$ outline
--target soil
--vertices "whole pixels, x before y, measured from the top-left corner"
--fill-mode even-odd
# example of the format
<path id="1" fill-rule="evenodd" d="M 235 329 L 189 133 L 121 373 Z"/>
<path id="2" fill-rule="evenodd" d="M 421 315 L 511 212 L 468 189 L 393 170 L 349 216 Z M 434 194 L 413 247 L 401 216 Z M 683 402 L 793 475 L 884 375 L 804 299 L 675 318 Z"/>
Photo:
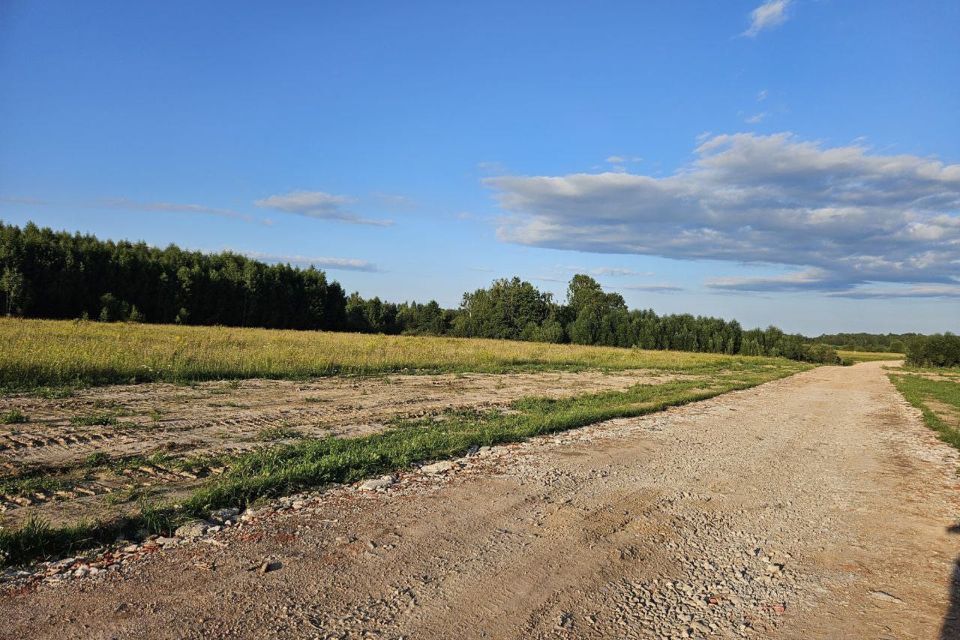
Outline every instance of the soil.
<path id="1" fill-rule="evenodd" d="M 6 594 L 0 602 L 0 638 L 682 638 L 686 637 L 811 638 L 960 638 L 960 536 L 951 534 L 958 517 L 958 452 L 939 441 L 895 390 L 878 362 L 849 367 L 823 367 L 779 381 L 641 418 L 616 420 L 521 444 L 482 450 L 453 464 L 406 471 L 373 491 L 347 486 L 285 500 L 244 515 L 244 521 L 212 536 L 152 554 L 117 571 Z"/>
<path id="2" fill-rule="evenodd" d="M 83 463 L 95 453 L 116 459 L 164 453 L 172 460 L 243 452 L 299 437 L 356 436 L 386 429 L 393 420 L 441 414 L 444 410 L 506 408 L 509 403 L 526 396 L 565 397 L 597 391 L 623 390 L 637 383 L 656 384 L 686 376 L 646 370 L 628 370 L 609 373 L 595 371 L 504 374 L 393 375 L 363 378 L 324 378 L 308 381 L 249 380 L 208 382 L 190 385 L 154 384 L 124 385 L 84 389 L 67 398 L 50 399 L 26 395 L 0 397 L 0 415 L 16 409 L 29 418 L 26 424 L 0 425 L 0 481 L 19 478 L 31 473 L 58 473 L 66 485 L 54 491 L 0 492 L 0 512 L 6 525 L 12 527 L 34 512 L 56 524 L 102 519 L 136 508 L 136 500 L 125 498 L 146 491 L 169 498 L 189 491 L 198 484 L 198 478 L 223 471 L 215 462 L 186 474 L 170 463 L 136 463 L 118 473 L 104 464 L 91 469 Z M 77 425 L 77 418 L 108 417 L 114 424 Z"/>

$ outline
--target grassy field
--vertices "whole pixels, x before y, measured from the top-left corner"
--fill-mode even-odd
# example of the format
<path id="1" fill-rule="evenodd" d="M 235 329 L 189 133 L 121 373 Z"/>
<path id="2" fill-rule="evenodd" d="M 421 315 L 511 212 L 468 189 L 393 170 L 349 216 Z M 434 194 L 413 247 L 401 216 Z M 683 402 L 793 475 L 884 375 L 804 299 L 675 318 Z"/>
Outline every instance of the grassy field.
<path id="1" fill-rule="evenodd" d="M 903 360 L 905 356 L 899 353 L 875 352 L 866 352 L 839 350 L 837 352 L 844 364 L 854 364 L 864 362 L 899 360 Z"/>
<path id="2" fill-rule="evenodd" d="M 724 369 L 733 363 L 759 359 L 733 356 L 492 340 L 207 327 L 12 319 L 0 318 L 0 389 L 8 391 L 55 387 L 154 381 L 180 382 L 219 379 L 265 378 L 304 378 L 342 374 L 362 375 L 395 372 L 492 372 L 558 369 L 621 369 L 642 368 L 686 371 Z"/>
<path id="3" fill-rule="evenodd" d="M 911 404 L 921 410 L 925 423 L 937 432 L 942 440 L 960 449 L 960 369 L 907 369 L 908 373 L 890 373 L 889 377 L 897 388 Z"/>
<path id="4" fill-rule="evenodd" d="M 392 337 L 325 333 L 36 321 L 3 320 L 0 326 L 4 338 L 0 353 L 1 379 L 8 389 L 34 388 L 41 385 L 88 384 L 136 380 L 185 380 L 250 377 L 302 377 L 350 373 L 446 371 L 510 371 L 519 369 L 652 369 L 694 373 L 698 376 L 635 385 L 625 390 L 585 393 L 568 399 L 525 398 L 509 404 L 513 411 L 450 411 L 416 420 L 396 420 L 387 431 L 361 437 L 305 439 L 285 444 L 267 443 L 259 450 L 218 460 L 227 469 L 174 504 L 141 503 L 135 515 L 55 527 L 35 518 L 16 528 L 0 528 L 0 559 L 11 564 L 82 549 L 143 528 L 165 534 L 185 518 L 206 516 L 212 508 L 247 505 L 254 501 L 336 482 L 350 482 L 369 476 L 410 467 L 414 463 L 463 455 L 472 447 L 520 441 L 530 437 L 580 427 L 616 417 L 638 416 L 806 371 L 813 365 L 780 359 L 479 340 Z"/>

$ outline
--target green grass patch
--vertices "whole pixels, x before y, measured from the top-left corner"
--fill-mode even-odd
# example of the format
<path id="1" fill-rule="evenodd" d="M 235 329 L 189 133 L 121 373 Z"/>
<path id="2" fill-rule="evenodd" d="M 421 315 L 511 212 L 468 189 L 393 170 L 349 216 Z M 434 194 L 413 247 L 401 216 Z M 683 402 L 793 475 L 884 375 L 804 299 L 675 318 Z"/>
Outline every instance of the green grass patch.
<path id="1" fill-rule="evenodd" d="M 910 403 L 922 412 L 925 423 L 937 432 L 940 438 L 960 450 L 960 386 L 960 379 L 933 379 L 920 375 L 890 373 L 889 377 L 896 387 Z"/>
<path id="2" fill-rule="evenodd" d="M 107 413 L 100 413 L 81 416 L 75 416 L 70 419 L 71 424 L 75 426 L 102 426 L 117 425 L 118 421 L 115 415 Z"/>
<path id="3" fill-rule="evenodd" d="M 661 384 L 638 384 L 626 390 L 587 394 L 567 399 L 528 398 L 512 403 L 510 412 L 492 411 L 450 411 L 439 421 L 429 418 L 397 422 L 392 429 L 363 437 L 306 439 L 229 458 L 221 457 L 215 461 L 227 467 L 223 475 L 212 479 L 176 505 L 143 504 L 140 517 L 125 519 L 122 528 L 143 527 L 153 531 L 168 531 L 188 516 L 206 516 L 211 509 L 229 506 L 244 507 L 261 500 L 334 483 L 348 483 L 389 471 L 408 468 L 415 463 L 464 455 L 471 447 L 517 442 L 536 436 L 560 432 L 614 418 L 638 416 L 712 397 L 731 390 L 742 389 L 808 369 L 812 366 L 782 359 L 771 364 L 736 365 L 707 379 L 673 381 Z M 81 529 L 42 529 L 43 544 L 26 544 L 23 536 L 8 532 L 6 538 L 0 537 L 0 551 L 19 562 L 55 553 L 57 539 L 68 549 L 75 549 L 80 540 L 101 541 L 100 527 L 116 531 L 120 523 L 91 524 L 81 537 Z M 211 464 L 213 460 L 194 460 L 191 464 Z"/>
<path id="4" fill-rule="evenodd" d="M 303 434 L 296 429 L 285 425 L 280 425 L 263 429 L 257 434 L 256 439 L 264 442 L 295 439 L 302 438 Z"/>
<path id="5" fill-rule="evenodd" d="M 20 424 L 28 422 L 28 418 L 23 412 L 18 409 L 13 409 L 0 416 L 0 422 L 7 425 L 14 424 Z"/>

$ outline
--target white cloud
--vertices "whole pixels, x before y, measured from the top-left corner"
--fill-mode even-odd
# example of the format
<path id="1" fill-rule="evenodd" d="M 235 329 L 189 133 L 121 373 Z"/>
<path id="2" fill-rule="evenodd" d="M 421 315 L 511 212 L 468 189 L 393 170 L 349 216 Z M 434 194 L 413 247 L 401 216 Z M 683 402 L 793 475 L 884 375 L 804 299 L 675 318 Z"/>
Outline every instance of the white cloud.
<path id="1" fill-rule="evenodd" d="M 38 206 L 45 206 L 51 204 L 49 201 L 33 197 L 17 196 L 0 196 L 0 203 L 19 205 Z"/>
<path id="2" fill-rule="evenodd" d="M 955 298 L 960 299 L 960 285 L 920 285 L 914 286 L 881 288 L 873 287 L 865 287 L 850 291 L 843 291 L 829 294 L 833 296 L 862 299 L 880 298 L 884 299 L 897 298 Z"/>
<path id="3" fill-rule="evenodd" d="M 627 164 L 634 164 L 642 161 L 642 157 L 632 156 L 611 155 L 606 158 L 605 162 L 612 166 L 613 170 L 620 172 L 627 172 Z"/>
<path id="4" fill-rule="evenodd" d="M 613 267 L 602 267 L 589 270 L 589 274 L 599 277 L 613 277 L 636 276 L 649 276 L 654 274 L 651 272 L 639 272 L 629 268 Z"/>
<path id="5" fill-rule="evenodd" d="M 497 230 L 501 240 L 528 245 L 595 252 L 653 255 L 679 259 L 709 259 L 743 263 L 777 264 L 798 267 L 802 276 L 733 282 L 713 281 L 711 287 L 740 290 L 812 290 L 837 291 L 872 282 L 943 284 L 960 275 L 960 165 L 947 165 L 937 160 L 909 155 L 875 155 L 862 146 L 826 147 L 784 133 L 766 136 L 742 133 L 703 138 L 693 162 L 667 178 L 615 172 L 558 176 L 503 176 L 485 179 L 508 214 Z"/>
<path id="6" fill-rule="evenodd" d="M 761 112 L 745 118 L 745 122 L 749 124 L 758 124 L 764 120 L 767 116 L 767 112 Z"/>
<path id="7" fill-rule="evenodd" d="M 336 195 L 318 191 L 295 191 L 285 194 L 275 195 L 255 201 L 256 206 L 305 216 L 318 219 L 337 221 L 346 223 L 379 226 L 389 226 L 394 223 L 389 220 L 363 218 L 351 212 L 346 208 L 356 200 L 348 196 Z"/>
<path id="8" fill-rule="evenodd" d="M 809 268 L 801 271 L 779 276 L 751 277 L 718 277 L 706 279 L 705 285 L 713 289 L 733 291 L 795 291 L 814 290 L 821 291 L 835 287 L 846 289 L 850 287 L 844 280 L 834 279 L 828 271 L 817 268 Z"/>
<path id="9" fill-rule="evenodd" d="M 757 101 L 760 102 L 765 101 L 768 96 L 768 91 L 765 89 L 758 91 L 756 98 Z"/>
<path id="10" fill-rule="evenodd" d="M 753 37 L 762 31 L 779 25 L 785 22 L 787 18 L 787 10 L 790 4 L 791 0 L 769 0 L 756 8 L 750 13 L 751 21 L 751 25 L 742 35 Z"/>
<path id="11" fill-rule="evenodd" d="M 666 284 L 638 284 L 634 285 L 624 285 L 617 288 L 635 291 L 654 293 L 667 293 L 681 291 L 685 290 L 681 287 L 676 285 Z"/>
<path id="12" fill-rule="evenodd" d="M 305 267 L 312 266 L 323 269 L 374 272 L 380 271 L 376 265 L 364 260 L 352 258 L 324 257 L 315 257 L 299 255 L 273 254 L 257 252 L 241 252 L 241 254 L 252 259 L 273 263 L 282 263 Z"/>
<path id="13" fill-rule="evenodd" d="M 186 204 L 166 202 L 143 202 L 125 198 L 104 198 L 96 202 L 93 206 L 98 206 L 132 211 L 186 213 L 195 213 L 219 216 L 239 220 L 264 224 L 271 224 L 269 220 L 260 220 L 250 215 L 237 212 L 232 210 L 196 204 Z"/>

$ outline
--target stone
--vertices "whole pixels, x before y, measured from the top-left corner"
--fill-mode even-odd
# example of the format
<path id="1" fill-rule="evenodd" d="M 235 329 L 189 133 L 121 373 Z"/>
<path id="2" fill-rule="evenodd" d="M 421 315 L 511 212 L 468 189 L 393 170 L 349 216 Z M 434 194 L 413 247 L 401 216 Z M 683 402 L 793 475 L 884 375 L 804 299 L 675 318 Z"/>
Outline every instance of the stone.
<path id="1" fill-rule="evenodd" d="M 186 538 L 196 538 L 202 536 L 207 532 L 209 525 L 206 521 L 200 520 L 194 520 L 185 523 L 176 529 L 175 534 L 177 537 Z"/>
<path id="2" fill-rule="evenodd" d="M 179 542 L 179 539 L 175 537 L 170 537 L 160 536 L 153 541 L 158 545 L 163 546 L 171 546 Z"/>
<path id="3" fill-rule="evenodd" d="M 282 564 L 278 561 L 265 561 L 260 565 L 259 570 L 259 574 L 264 574 L 269 572 L 278 570 L 282 568 Z"/>
<path id="4" fill-rule="evenodd" d="M 373 491 L 386 489 L 395 484 L 396 478 L 391 475 L 386 475 L 379 478 L 365 480 L 359 485 L 359 489 L 365 491 Z"/>
<path id="5" fill-rule="evenodd" d="M 445 473 L 450 470 L 456 465 L 451 461 L 440 461 L 421 467 L 421 472 L 432 475 Z"/>
<path id="6" fill-rule="evenodd" d="M 224 508 L 211 512 L 210 516 L 210 520 L 216 523 L 225 524 L 226 522 L 239 515 L 240 511 L 238 508 L 229 507 L 231 508 Z"/>
<path id="7" fill-rule="evenodd" d="M 871 591 L 870 596 L 878 600 L 886 602 L 901 604 L 903 603 L 903 600 L 889 593 L 882 591 L 876 590 L 878 591 Z"/>

